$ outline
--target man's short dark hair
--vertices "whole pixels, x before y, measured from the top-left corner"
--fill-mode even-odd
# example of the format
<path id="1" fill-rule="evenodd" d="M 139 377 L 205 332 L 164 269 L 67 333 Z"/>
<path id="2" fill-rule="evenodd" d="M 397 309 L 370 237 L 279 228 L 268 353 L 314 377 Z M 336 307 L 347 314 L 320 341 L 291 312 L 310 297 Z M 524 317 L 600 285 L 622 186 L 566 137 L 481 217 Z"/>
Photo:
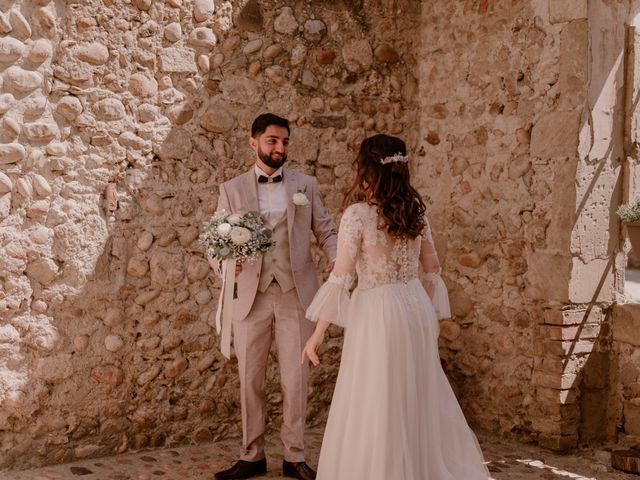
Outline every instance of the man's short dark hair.
<path id="1" fill-rule="evenodd" d="M 251 128 L 251 135 L 254 139 L 260 134 L 264 133 L 269 125 L 276 125 L 287 129 L 288 134 L 290 134 L 290 129 L 288 120 L 271 113 L 265 113 L 258 116 L 254 121 Z"/>

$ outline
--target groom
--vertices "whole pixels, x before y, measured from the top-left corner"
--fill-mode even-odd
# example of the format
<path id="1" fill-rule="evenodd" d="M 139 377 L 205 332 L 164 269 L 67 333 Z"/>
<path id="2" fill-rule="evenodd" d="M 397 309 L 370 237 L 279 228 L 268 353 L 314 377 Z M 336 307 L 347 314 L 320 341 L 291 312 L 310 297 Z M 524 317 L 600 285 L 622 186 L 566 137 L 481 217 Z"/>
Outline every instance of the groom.
<path id="1" fill-rule="evenodd" d="M 317 180 L 313 177 L 282 167 L 287 159 L 290 130 L 287 119 L 269 113 L 258 116 L 253 123 L 249 143 L 255 154 L 255 167 L 221 185 L 217 209 L 235 213 L 259 211 L 266 225 L 271 228 L 277 246 L 256 262 L 237 263 L 237 298 L 233 303 L 233 322 L 234 348 L 239 367 L 243 440 L 242 456 L 232 467 L 215 475 L 218 480 L 244 479 L 267 473 L 264 436 L 266 412 L 265 381 L 267 362 L 274 331 L 283 395 L 283 420 L 281 438 L 284 445 L 283 476 L 304 480 L 315 479 L 315 472 L 305 463 L 304 434 L 309 369 L 308 362 L 300 363 L 303 348 L 314 327 L 305 317 L 305 312 L 319 286 L 310 248 L 310 230 L 314 234 L 326 257 L 333 263 L 336 255 L 337 234 L 333 224 L 322 203 Z"/>

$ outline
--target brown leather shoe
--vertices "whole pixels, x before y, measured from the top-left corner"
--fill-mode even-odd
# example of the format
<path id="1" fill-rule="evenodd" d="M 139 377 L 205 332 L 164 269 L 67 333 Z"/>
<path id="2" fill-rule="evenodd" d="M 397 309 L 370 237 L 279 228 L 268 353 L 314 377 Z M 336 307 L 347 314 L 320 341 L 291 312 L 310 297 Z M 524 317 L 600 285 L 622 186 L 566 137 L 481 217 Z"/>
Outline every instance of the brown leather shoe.
<path id="1" fill-rule="evenodd" d="M 267 470 L 266 458 L 255 462 L 239 460 L 230 468 L 215 474 L 215 479 L 222 480 L 234 480 L 245 479 L 266 474 Z"/>
<path id="2" fill-rule="evenodd" d="M 316 476 L 316 472 L 303 461 L 301 462 L 289 462 L 285 460 L 283 462 L 283 474 L 285 477 L 294 478 L 301 480 L 315 480 Z"/>

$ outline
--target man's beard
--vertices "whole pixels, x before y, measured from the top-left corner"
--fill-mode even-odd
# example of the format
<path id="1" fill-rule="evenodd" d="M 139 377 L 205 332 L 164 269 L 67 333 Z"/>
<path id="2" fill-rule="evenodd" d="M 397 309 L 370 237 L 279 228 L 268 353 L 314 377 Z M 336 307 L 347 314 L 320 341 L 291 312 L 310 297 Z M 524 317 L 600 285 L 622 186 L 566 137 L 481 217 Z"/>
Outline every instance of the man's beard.
<path id="1" fill-rule="evenodd" d="M 275 169 L 279 168 L 286 162 L 287 158 L 287 154 L 282 154 L 278 160 L 272 157 L 273 154 L 268 154 L 264 152 L 258 147 L 258 156 L 263 163 L 269 167 Z"/>

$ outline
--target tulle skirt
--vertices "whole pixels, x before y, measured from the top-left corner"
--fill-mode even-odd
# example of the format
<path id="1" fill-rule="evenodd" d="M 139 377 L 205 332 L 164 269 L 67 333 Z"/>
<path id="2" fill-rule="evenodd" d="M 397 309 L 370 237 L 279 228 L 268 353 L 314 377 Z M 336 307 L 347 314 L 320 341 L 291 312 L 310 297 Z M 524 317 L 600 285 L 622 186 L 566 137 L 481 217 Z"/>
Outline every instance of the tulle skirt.
<path id="1" fill-rule="evenodd" d="M 440 364 L 437 342 L 439 327 L 433 304 L 418 280 L 412 280 L 406 284 L 393 284 L 365 290 L 355 290 L 344 313 L 346 328 L 341 364 L 322 445 L 317 480 L 485 480 L 490 478 L 475 436 L 468 426 L 461 409 Z"/>

